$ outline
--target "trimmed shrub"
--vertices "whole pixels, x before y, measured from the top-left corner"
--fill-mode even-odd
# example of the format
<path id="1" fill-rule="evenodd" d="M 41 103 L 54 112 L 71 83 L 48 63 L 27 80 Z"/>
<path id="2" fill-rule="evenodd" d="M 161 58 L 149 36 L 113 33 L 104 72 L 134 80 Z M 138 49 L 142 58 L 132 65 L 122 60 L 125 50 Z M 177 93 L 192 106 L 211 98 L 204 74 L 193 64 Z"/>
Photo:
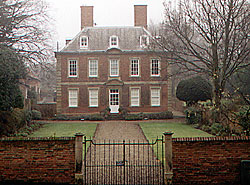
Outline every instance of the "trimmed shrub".
<path id="1" fill-rule="evenodd" d="M 70 116 L 62 114 L 60 114 L 55 117 L 51 119 L 54 120 L 58 120 L 67 121 L 71 121 L 80 120 L 80 116 Z"/>
<path id="2" fill-rule="evenodd" d="M 105 108 L 105 109 L 100 112 L 100 115 L 104 117 L 105 118 L 107 118 L 110 114 L 111 109 L 108 107 Z"/>
<path id="3" fill-rule="evenodd" d="M 52 120 L 65 120 L 65 121 L 69 120 L 69 117 L 65 115 L 61 114 L 58 115 L 57 114 L 55 118 L 52 118 Z"/>
<path id="4" fill-rule="evenodd" d="M 36 110 L 33 110 L 31 111 L 32 115 L 32 119 L 35 120 L 39 120 L 43 117 L 42 116 L 41 112 Z"/>
<path id="5" fill-rule="evenodd" d="M 144 118 L 151 119 L 173 119 L 173 113 L 170 111 L 164 111 L 166 112 L 154 113 L 144 113 L 143 116 Z"/>
<path id="6" fill-rule="evenodd" d="M 50 119 L 52 120 L 56 120 L 71 121 L 85 120 L 96 121 L 100 121 L 104 120 L 104 119 L 103 115 L 100 114 L 86 115 L 72 116 L 61 114 L 59 115 L 58 115 L 54 118 Z"/>
<path id="7" fill-rule="evenodd" d="M 212 98 L 212 86 L 209 81 L 206 80 L 199 76 L 195 76 L 195 77 L 185 80 L 180 81 L 180 82 L 177 87 L 176 92 L 176 96 L 179 100 L 184 101 L 189 105 L 191 105 L 198 102 L 198 101 L 202 101 L 211 100 Z"/>
<path id="8" fill-rule="evenodd" d="M 89 115 L 88 118 L 88 120 L 93 121 L 103 121 L 104 119 L 104 117 L 102 115 L 98 114 L 92 114 L 94 115 Z"/>
<path id="9" fill-rule="evenodd" d="M 137 120 L 142 120 L 143 119 L 143 115 L 141 114 L 129 114 L 125 116 L 124 119 L 128 121 Z"/>

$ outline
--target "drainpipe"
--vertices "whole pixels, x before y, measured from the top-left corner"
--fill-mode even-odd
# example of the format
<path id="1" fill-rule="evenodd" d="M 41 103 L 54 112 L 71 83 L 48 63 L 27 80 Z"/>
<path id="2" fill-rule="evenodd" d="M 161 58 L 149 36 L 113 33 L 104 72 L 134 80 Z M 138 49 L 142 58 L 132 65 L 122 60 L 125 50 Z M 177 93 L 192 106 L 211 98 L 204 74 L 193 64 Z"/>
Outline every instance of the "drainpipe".
<path id="1" fill-rule="evenodd" d="M 166 133 L 162 133 L 164 134 L 165 142 L 165 167 L 164 180 L 166 185 L 171 185 L 172 183 L 173 171 L 172 154 L 172 138 L 173 132 L 164 132 Z"/>

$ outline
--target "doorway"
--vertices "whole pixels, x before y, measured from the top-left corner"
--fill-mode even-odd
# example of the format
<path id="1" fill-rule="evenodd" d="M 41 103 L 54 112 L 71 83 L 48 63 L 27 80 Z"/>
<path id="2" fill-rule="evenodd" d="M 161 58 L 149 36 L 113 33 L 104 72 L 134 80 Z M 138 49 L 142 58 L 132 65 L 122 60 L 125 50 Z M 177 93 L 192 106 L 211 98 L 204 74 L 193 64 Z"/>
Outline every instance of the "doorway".
<path id="1" fill-rule="evenodd" d="M 109 103 L 110 113 L 119 113 L 119 90 L 117 89 L 110 89 L 109 94 Z"/>

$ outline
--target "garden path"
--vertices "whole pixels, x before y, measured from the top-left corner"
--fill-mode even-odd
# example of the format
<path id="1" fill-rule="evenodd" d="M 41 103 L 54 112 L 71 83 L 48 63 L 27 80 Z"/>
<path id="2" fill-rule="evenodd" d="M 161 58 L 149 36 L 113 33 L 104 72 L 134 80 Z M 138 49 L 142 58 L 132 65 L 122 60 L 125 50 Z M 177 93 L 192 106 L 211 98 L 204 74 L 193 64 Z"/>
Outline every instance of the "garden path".
<path id="1" fill-rule="evenodd" d="M 93 142 L 96 143 L 120 143 L 120 145 L 95 145 L 91 144 L 86 155 L 86 166 L 90 166 L 85 168 L 86 169 L 85 173 L 86 175 L 84 180 L 87 181 L 83 184 L 139 184 L 162 184 L 162 166 L 160 161 L 158 160 L 153 152 L 152 147 L 148 145 L 123 145 L 122 142 L 129 143 L 148 143 L 148 142 L 141 129 L 138 123 L 134 122 L 122 121 L 107 121 L 102 123 L 98 124 Z M 125 160 L 125 166 L 123 165 Z"/>

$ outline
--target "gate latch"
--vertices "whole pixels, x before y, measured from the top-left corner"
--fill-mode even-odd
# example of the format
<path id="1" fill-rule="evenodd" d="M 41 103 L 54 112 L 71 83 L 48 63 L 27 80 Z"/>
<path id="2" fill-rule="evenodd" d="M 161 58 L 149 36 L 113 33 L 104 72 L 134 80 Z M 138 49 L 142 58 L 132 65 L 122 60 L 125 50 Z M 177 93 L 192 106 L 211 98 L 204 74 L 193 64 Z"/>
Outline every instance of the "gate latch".
<path id="1" fill-rule="evenodd" d="M 125 162 L 127 162 L 127 160 L 123 161 L 116 161 L 116 166 L 125 166 Z"/>

